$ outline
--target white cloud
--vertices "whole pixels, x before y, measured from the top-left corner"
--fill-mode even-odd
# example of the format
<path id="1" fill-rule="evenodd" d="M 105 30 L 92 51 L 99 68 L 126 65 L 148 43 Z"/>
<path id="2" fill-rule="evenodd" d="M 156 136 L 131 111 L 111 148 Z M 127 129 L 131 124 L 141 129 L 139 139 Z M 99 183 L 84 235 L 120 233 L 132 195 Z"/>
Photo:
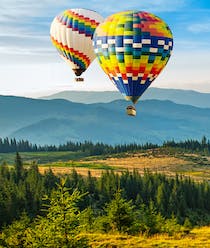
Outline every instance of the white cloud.
<path id="1" fill-rule="evenodd" d="M 70 0 L 44 0 L 40 1 L 34 0 L 1 0 L 0 7 L 0 30 L 1 34 L 0 41 L 0 47 L 5 50 L 4 54 L 9 50 L 13 52 L 17 49 L 16 53 L 21 52 L 21 53 L 30 47 L 35 52 L 35 45 L 39 51 L 42 47 L 48 49 L 51 47 L 51 42 L 44 37 L 49 37 L 50 24 L 55 15 L 67 8 L 83 7 L 87 7 L 87 0 L 76 0 L 78 1 Z M 97 11 L 105 16 L 113 13 L 114 12 L 129 9 L 147 10 L 168 11 L 183 7 L 187 0 L 176 0 L 172 1 L 164 0 L 143 0 L 139 1 L 133 0 L 124 2 L 113 0 L 102 1 L 94 0 L 90 0 L 88 3 L 88 7 Z M 43 36 L 45 40 L 44 40 L 39 36 Z"/>
<path id="2" fill-rule="evenodd" d="M 164 70 L 160 75 L 155 82 L 153 86 L 158 87 L 171 88 L 190 89 L 203 92 L 210 92 L 210 76 L 208 72 L 209 71 L 210 57 L 210 51 L 199 51 L 190 50 L 186 51 L 174 51 L 168 64 Z"/>
<path id="3" fill-rule="evenodd" d="M 193 39 L 181 39 L 177 40 L 175 39 L 174 49 L 176 49 L 180 51 L 197 51 L 199 50 L 203 52 L 203 51 L 210 50 L 210 43 L 209 41 L 205 39 L 206 40 L 198 39 L 200 40 L 196 39 L 192 40 Z"/>
<path id="4" fill-rule="evenodd" d="M 20 34 L 14 34 L 10 33 L 12 34 L 0 34 L 0 47 L 1 45 L 5 45 L 16 44 L 17 46 L 28 47 L 29 45 L 31 46 L 35 46 L 40 43 L 43 45 L 43 41 L 45 43 L 49 42 L 50 38 L 49 36 L 34 35 Z"/>
<path id="5" fill-rule="evenodd" d="M 53 48 L 45 49 L 37 48 L 33 50 L 33 49 L 16 48 L 10 49 L 12 48 L 4 49 L 0 48 L 0 71 L 1 79 L 4 79 L 2 71 L 7 68 L 3 66 L 9 66 L 7 65 L 13 66 L 17 65 L 20 66 L 20 70 L 23 70 L 25 64 L 35 64 L 33 65 L 41 64 L 58 63 L 62 63 L 62 60 Z M 15 77 L 13 81 L 17 81 Z M 41 79 L 41 74 L 40 77 Z"/>
<path id="6" fill-rule="evenodd" d="M 129 1 L 127 2 L 127 6 L 123 7 L 120 1 L 116 9 L 115 7 L 115 11 L 117 11 L 118 8 L 123 9 L 128 8 L 132 9 L 135 8 L 138 10 L 144 10 L 154 12 L 158 12 L 173 11 L 183 8 L 185 5 L 186 1 L 180 0 L 175 0 L 171 1 L 165 0 L 155 0 L 157 1 L 151 0 L 145 0 L 141 1 Z M 113 7 L 115 1 L 112 1 L 112 4 L 109 5 L 111 10 L 111 7 L 113 3 Z"/>
<path id="7" fill-rule="evenodd" d="M 210 33 L 210 20 L 206 21 L 202 23 L 199 23 L 193 24 L 189 26 L 188 25 L 188 29 L 190 32 L 198 34 L 199 33 Z"/>
<path id="8" fill-rule="evenodd" d="M 45 62 L 47 62 L 52 61 L 51 55 L 53 55 L 54 56 L 57 52 L 55 48 L 51 45 L 50 37 L 48 36 L 20 34 L 0 34 L 0 64 L 11 63 L 13 64 L 18 63 L 22 63 L 30 61 L 31 64 L 34 60 L 34 63 L 37 63 L 38 61 L 42 62 L 43 60 L 43 56 L 45 56 Z M 47 61 L 47 57 L 49 60 Z"/>
<path id="9" fill-rule="evenodd" d="M 29 59 L 28 64 L 14 64 L 2 65 L 0 68 L 1 79 L 0 84 L 0 94 L 6 94 L 25 95 L 29 96 L 34 95 L 41 95 L 58 91 L 69 90 L 88 90 L 92 91 L 109 90 L 116 90 L 112 83 L 99 66 L 96 60 L 93 63 L 83 75 L 85 82 L 80 84 L 74 82 L 75 75 L 67 64 L 56 56 L 51 55 L 52 63 L 44 63 L 45 56 L 43 56 L 43 63 L 31 64 L 30 61 L 31 56 L 26 57 Z M 209 71 L 210 57 L 210 52 L 200 52 L 198 51 L 194 53 L 188 51 L 184 53 L 174 51 L 169 62 L 166 67 L 157 79 L 151 85 L 155 87 L 189 89 L 205 92 L 210 92 L 210 77 L 208 71 Z"/>
<path id="10" fill-rule="evenodd" d="M 108 78 L 99 67 L 99 66 L 96 60 L 93 64 L 83 75 L 85 81 L 79 84 L 74 81 L 75 76 L 70 67 L 64 62 L 60 59 L 61 63 L 53 63 L 21 64 L 5 65 L 0 67 L 0 72 L 2 80 L 0 82 L 0 94 L 25 95 L 29 96 L 34 95 L 43 95 L 43 92 L 55 92 L 65 90 L 106 90 L 115 90 L 115 88 L 111 82 Z"/>
<path id="11" fill-rule="evenodd" d="M 90 0 L 89 3 L 90 8 L 91 8 L 99 12 L 105 17 L 114 13 L 117 12 L 125 10 L 134 10 L 156 12 L 156 13 L 161 12 L 175 11 L 183 8 L 193 0 L 175 0 L 171 1 L 167 0 L 145 0 L 137 1 L 135 0 L 125 1 L 107 0 L 106 2 L 102 1 L 94 0 Z M 82 7 L 86 6 L 87 1 L 85 0 L 80 0 L 82 1 L 77 1 L 77 6 Z M 72 0 L 72 6 L 75 7 L 75 5 Z M 71 5 L 70 3 L 69 6 Z"/>
<path id="12" fill-rule="evenodd" d="M 116 0 L 109 0 L 105 1 L 91 0 L 88 1 L 88 7 L 87 4 L 87 0 L 78 0 L 76 1 L 72 0 L 66 1 L 68 0 L 44 0 L 40 1 L 34 0 L 1 0 L 0 7 L 0 17 L 1 15 L 0 21 L 3 19 L 8 21 L 12 19 L 12 18 L 40 16 L 45 16 L 51 13 L 57 13 L 61 11 L 65 8 L 77 8 L 75 7 L 84 8 L 89 8 L 94 9 L 103 13 L 104 12 L 109 12 L 111 13 L 117 11 L 130 9 L 134 9 L 136 8 L 140 10 L 143 9 L 161 11 L 172 11 L 181 8 L 187 4 L 190 0 L 175 0 L 171 1 L 165 0 L 143 0 L 139 1 L 133 0 L 123 2 L 121 1 L 116 2 Z"/>

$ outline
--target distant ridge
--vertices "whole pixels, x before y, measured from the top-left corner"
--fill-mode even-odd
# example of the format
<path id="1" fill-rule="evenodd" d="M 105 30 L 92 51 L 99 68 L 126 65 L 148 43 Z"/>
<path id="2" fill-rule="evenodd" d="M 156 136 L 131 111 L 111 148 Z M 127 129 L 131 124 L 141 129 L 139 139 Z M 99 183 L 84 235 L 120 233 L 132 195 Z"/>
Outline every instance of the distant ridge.
<path id="1" fill-rule="evenodd" d="M 49 100 L 56 99 L 63 99 L 68 100 L 74 102 L 90 104 L 95 103 L 107 103 L 112 101 L 117 100 L 123 99 L 121 94 L 119 92 L 115 91 L 97 91 L 99 92 L 93 91 L 63 91 L 58 93 L 47 96 L 40 97 L 40 99 L 45 99 Z"/>
<path id="2" fill-rule="evenodd" d="M 203 108 L 210 108 L 210 93 L 202 93 L 194 91 L 188 90 L 171 89 L 153 88 L 151 87 L 145 92 L 141 98 L 141 100 L 155 99 L 158 100 L 169 100 L 179 104 L 185 104 Z M 51 95 L 42 97 L 39 99 L 65 99 L 74 102 L 90 104 L 93 103 L 107 103 L 116 100 L 123 99 L 123 96 L 117 91 L 92 92 L 90 91 L 64 91 Z"/>
<path id="3" fill-rule="evenodd" d="M 62 144 L 69 140 L 76 141 L 82 141 L 87 140 L 95 142 L 101 142 L 109 144 L 120 144 L 136 142 L 142 144 L 148 142 L 159 144 L 164 141 L 173 139 L 177 140 L 194 139 L 201 139 L 203 135 L 210 139 L 210 108 L 200 108 L 187 105 L 176 104 L 170 101 L 150 100 L 141 101 L 137 106 L 137 116 L 134 118 L 126 115 L 125 109 L 128 104 L 125 100 L 118 100 L 108 103 L 102 103 L 88 104 L 76 103 L 61 99 L 49 100 L 34 99 L 18 97 L 4 96 L 0 96 L 0 137 L 13 137 L 20 139 L 28 140 L 33 143 L 42 144 Z"/>

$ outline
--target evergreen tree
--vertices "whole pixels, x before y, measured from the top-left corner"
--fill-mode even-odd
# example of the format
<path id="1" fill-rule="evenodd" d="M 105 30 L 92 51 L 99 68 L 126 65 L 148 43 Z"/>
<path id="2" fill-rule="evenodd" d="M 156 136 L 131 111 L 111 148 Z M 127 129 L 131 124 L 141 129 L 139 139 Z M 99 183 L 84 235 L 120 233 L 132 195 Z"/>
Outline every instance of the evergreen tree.
<path id="1" fill-rule="evenodd" d="M 15 168 L 14 166 L 16 175 L 16 180 L 17 182 L 22 179 L 24 171 L 22 159 L 18 152 L 16 153 L 15 164 Z"/>
<path id="2" fill-rule="evenodd" d="M 157 206 L 161 214 L 165 214 L 167 210 L 167 204 L 168 206 L 167 202 L 166 189 L 165 185 L 166 184 L 162 183 L 158 186 L 157 191 L 156 199 L 157 203 Z"/>
<path id="3" fill-rule="evenodd" d="M 133 213 L 134 207 L 132 203 L 132 201 L 126 201 L 126 200 L 122 198 L 121 193 L 120 191 L 117 191 L 114 196 L 114 198 L 107 206 L 105 210 L 107 214 L 107 220 L 110 227 L 112 231 L 125 232 L 129 232 L 134 222 L 134 217 Z"/>
<path id="4" fill-rule="evenodd" d="M 80 194 L 78 190 L 74 190 L 72 194 L 70 194 L 70 189 L 65 187 L 65 181 L 63 180 L 59 186 L 58 184 L 58 189 L 53 191 L 50 197 L 46 196 L 45 200 L 49 201 L 49 204 L 47 204 L 46 217 L 39 217 L 35 226 L 30 228 L 27 233 L 26 241 L 25 246 L 30 247 L 48 247 L 79 248 L 88 247 L 86 240 L 83 239 L 78 236 L 79 232 L 79 222 L 80 212 L 77 206 L 77 202 L 80 200 L 83 195 Z"/>
<path id="5" fill-rule="evenodd" d="M 27 229 L 30 225 L 30 219 L 25 212 L 21 215 L 21 216 L 20 220 L 15 220 L 12 224 L 7 227 L 4 228 L 0 237 L 0 247 L 6 247 L 15 248 L 19 247 L 19 248 L 24 247 L 26 247 L 24 246 Z"/>

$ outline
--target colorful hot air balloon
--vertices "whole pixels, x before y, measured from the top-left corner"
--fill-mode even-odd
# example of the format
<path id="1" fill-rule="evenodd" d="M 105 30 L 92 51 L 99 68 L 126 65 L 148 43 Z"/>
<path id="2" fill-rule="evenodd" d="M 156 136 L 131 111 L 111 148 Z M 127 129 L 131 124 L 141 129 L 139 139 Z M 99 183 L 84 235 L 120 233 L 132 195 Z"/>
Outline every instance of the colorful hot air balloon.
<path id="1" fill-rule="evenodd" d="M 94 11 L 85 9 L 68 9 L 63 12 L 59 15 L 55 17 L 51 25 L 50 34 L 52 43 L 57 49 L 62 58 L 68 63 L 76 75 L 76 76 L 80 76 L 88 67 L 95 57 L 94 51 L 92 45 L 92 40 L 94 32 L 97 26 L 103 21 L 103 17 Z M 82 81 L 79 78 L 78 81 Z"/>
<path id="2" fill-rule="evenodd" d="M 150 13 L 135 11 L 126 11 L 113 14 L 97 27 L 94 36 L 94 49 L 101 67 L 124 96 L 126 100 L 130 100 L 135 104 L 143 93 L 160 73 L 167 63 L 171 54 L 173 46 L 173 39 L 171 31 L 167 24 L 158 17 Z M 136 115 L 135 106 L 129 106 L 126 112 L 130 115 Z"/>

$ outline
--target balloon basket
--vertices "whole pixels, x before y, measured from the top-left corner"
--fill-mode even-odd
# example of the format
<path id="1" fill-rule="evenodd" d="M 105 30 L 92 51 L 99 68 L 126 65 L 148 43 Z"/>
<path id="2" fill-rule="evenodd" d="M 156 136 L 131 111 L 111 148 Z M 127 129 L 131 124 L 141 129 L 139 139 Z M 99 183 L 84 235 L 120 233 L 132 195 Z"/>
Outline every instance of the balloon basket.
<path id="1" fill-rule="evenodd" d="M 79 77 L 74 79 L 76 80 L 74 81 L 79 82 L 84 82 L 84 78 Z"/>
<path id="2" fill-rule="evenodd" d="M 136 116 L 136 110 L 134 106 L 128 106 L 126 109 L 126 113 L 130 116 Z"/>

